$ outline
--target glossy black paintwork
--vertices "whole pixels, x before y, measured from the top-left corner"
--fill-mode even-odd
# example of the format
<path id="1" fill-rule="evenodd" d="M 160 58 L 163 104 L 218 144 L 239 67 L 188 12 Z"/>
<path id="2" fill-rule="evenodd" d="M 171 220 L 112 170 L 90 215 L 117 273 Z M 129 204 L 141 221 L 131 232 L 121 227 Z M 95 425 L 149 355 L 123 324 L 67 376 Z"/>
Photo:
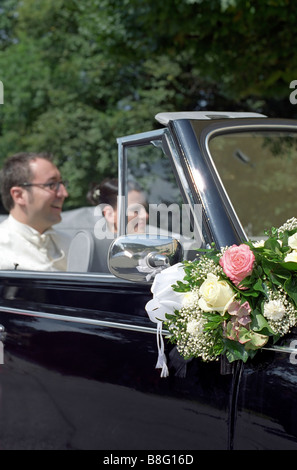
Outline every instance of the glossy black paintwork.
<path id="1" fill-rule="evenodd" d="M 238 401 L 237 418 L 234 448 L 241 449 L 296 450 L 297 446 L 296 395 L 296 387 L 297 373 L 296 364 L 290 364 L 289 354 L 264 350 L 260 355 L 243 368 L 240 381 Z"/>
<path id="2" fill-rule="evenodd" d="M 172 374 L 168 380 L 161 379 L 159 371 L 155 370 L 156 352 L 156 340 L 153 334 L 135 332 L 118 328 L 103 327 L 8 313 L 1 315 L 1 321 L 6 330 L 5 363 L 1 368 L 1 390 L 0 439 L 1 447 L 38 448 L 129 449 L 154 448 L 158 449 L 228 448 L 229 423 L 228 418 L 229 397 L 232 380 L 231 376 L 220 376 L 218 364 L 206 365 L 194 361 L 187 365 L 187 376 L 182 378 L 175 376 L 175 368 L 171 367 Z M 88 281 L 82 294 L 72 284 L 60 283 L 58 289 L 55 282 L 35 280 L 32 286 L 27 278 L 7 283 L 4 290 L 18 287 L 14 298 L 5 300 L 5 305 L 14 308 L 43 309 L 47 305 L 48 311 L 74 316 L 123 321 L 123 313 L 127 323 L 132 321 L 138 325 L 151 326 L 144 313 L 144 302 L 149 290 L 146 286 L 137 289 L 132 284 L 116 282 L 117 287 L 111 287 L 111 282 L 101 287 Z M 21 401 L 13 405 L 18 387 L 22 387 Z M 42 430 L 35 433 L 34 428 L 38 414 Z M 19 441 L 6 440 L 15 433 L 24 437 Z M 34 302 L 30 301 L 34 292 L 38 292 Z M 137 303 L 136 296 L 141 297 L 143 303 Z M 197 419 L 203 423 L 196 427 Z"/>

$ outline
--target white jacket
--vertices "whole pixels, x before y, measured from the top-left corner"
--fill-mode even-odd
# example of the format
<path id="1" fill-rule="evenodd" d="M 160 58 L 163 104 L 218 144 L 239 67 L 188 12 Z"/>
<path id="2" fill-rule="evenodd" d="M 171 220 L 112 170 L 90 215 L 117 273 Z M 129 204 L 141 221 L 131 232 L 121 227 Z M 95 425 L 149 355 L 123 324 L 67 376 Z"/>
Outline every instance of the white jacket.
<path id="1" fill-rule="evenodd" d="M 0 269 L 51 271 L 66 271 L 67 267 L 67 256 L 69 241 L 67 237 L 52 228 L 41 234 L 36 230 L 29 226 L 17 221 L 13 216 L 9 215 L 0 225 Z"/>

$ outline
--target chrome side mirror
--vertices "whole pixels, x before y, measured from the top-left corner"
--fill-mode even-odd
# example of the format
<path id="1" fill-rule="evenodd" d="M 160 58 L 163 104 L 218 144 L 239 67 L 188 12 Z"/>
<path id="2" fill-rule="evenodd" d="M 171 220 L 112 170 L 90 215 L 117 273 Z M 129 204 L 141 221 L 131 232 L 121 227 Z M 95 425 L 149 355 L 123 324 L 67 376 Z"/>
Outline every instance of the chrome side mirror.
<path id="1" fill-rule="evenodd" d="M 122 236 L 114 240 L 109 248 L 108 261 L 110 272 L 120 278 L 136 282 L 147 282 L 152 281 L 155 275 L 163 269 L 164 269 L 183 260 L 183 250 L 181 245 L 178 240 L 168 237 L 157 236 L 142 234 L 129 235 Z"/>

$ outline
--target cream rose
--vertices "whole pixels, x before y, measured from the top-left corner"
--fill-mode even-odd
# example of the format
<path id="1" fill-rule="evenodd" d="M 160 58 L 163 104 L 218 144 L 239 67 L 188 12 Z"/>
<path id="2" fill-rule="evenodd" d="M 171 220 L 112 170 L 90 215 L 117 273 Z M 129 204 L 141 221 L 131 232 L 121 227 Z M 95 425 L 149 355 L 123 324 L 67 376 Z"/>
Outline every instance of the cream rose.
<path id="1" fill-rule="evenodd" d="M 297 250 L 297 233 L 294 234 L 288 238 L 288 245 L 293 249 Z"/>
<path id="2" fill-rule="evenodd" d="M 200 287 L 199 291 L 200 297 L 199 302 L 199 307 L 204 311 L 215 311 L 223 313 L 225 309 L 227 304 L 234 298 L 235 293 L 230 285 L 225 281 L 219 280 L 218 277 L 210 273 L 207 276 L 207 278 Z"/>
<path id="3" fill-rule="evenodd" d="M 266 240 L 260 240 L 253 242 L 254 247 L 258 248 L 263 247 L 264 247 L 265 241 Z"/>
<path id="4" fill-rule="evenodd" d="M 297 264 L 297 250 L 293 250 L 293 251 L 286 255 L 285 259 L 283 260 L 286 262 L 296 262 Z"/>

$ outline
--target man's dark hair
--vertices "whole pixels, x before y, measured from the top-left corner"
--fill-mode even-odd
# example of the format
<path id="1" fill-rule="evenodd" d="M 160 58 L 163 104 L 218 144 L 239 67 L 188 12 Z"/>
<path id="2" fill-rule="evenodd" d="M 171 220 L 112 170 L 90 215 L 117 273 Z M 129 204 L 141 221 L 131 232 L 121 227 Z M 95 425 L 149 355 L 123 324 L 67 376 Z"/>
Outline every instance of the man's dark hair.
<path id="1" fill-rule="evenodd" d="M 42 158 L 53 162 L 53 157 L 50 153 L 45 153 L 21 152 L 23 153 L 18 153 L 9 157 L 5 162 L 0 173 L 0 187 L 2 202 L 5 209 L 9 212 L 15 205 L 10 193 L 10 189 L 14 186 L 18 186 L 24 183 L 30 183 L 33 177 L 29 162 L 34 161 L 38 158 Z"/>

